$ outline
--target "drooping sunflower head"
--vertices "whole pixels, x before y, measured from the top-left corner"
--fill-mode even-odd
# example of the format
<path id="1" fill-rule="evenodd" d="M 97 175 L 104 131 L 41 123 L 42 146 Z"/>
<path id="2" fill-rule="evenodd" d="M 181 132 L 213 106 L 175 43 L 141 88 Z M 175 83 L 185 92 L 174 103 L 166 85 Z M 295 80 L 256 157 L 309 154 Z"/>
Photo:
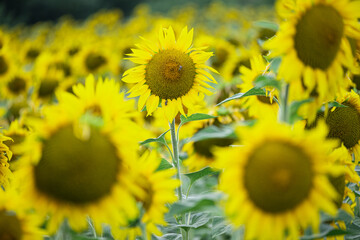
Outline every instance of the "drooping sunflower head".
<path id="1" fill-rule="evenodd" d="M 359 39 L 359 25 L 358 21 L 360 6 L 359 1 L 350 1 L 346 0 L 336 1 L 314 0 L 316 1 L 279 1 L 282 2 L 290 2 L 282 5 L 283 7 L 288 6 L 291 10 L 282 10 L 284 14 L 280 13 L 284 18 L 277 36 L 266 43 L 266 47 L 271 50 L 273 56 L 283 56 L 279 71 L 279 76 L 290 82 L 302 81 L 305 90 L 304 97 L 309 97 L 314 90 L 318 93 L 318 97 L 323 101 L 332 99 L 339 94 L 339 90 L 345 90 L 349 87 L 349 82 L 343 79 L 344 72 L 343 67 L 353 70 L 354 62 L 353 56 L 348 38 Z"/>
<path id="2" fill-rule="evenodd" d="M 200 49 L 192 48 L 193 30 L 188 31 L 186 26 L 181 32 L 180 36 L 175 41 L 175 34 L 171 26 L 167 29 L 161 29 L 158 38 L 158 44 L 144 39 L 144 43 L 137 45 L 138 49 L 132 49 L 133 53 L 129 54 L 130 60 L 141 65 L 125 71 L 122 80 L 128 83 L 138 83 L 128 91 L 131 93 L 128 97 L 133 97 L 140 96 L 138 103 L 138 109 L 142 110 L 145 105 L 149 116 L 157 109 L 160 103 L 165 112 L 167 119 L 171 122 L 178 112 L 185 115 L 184 106 L 189 109 L 194 109 L 193 98 L 200 93 L 212 94 L 207 88 L 213 88 L 207 82 L 216 83 L 215 79 L 206 70 L 217 72 L 212 68 L 204 64 L 213 54 L 209 52 L 205 52 Z"/>
<path id="3" fill-rule="evenodd" d="M 87 225 L 86 216 L 93 217 L 96 229 L 100 232 L 102 223 L 109 223 L 114 220 L 120 223 L 124 222 L 127 215 L 131 217 L 136 216 L 137 212 L 135 201 L 129 192 L 132 185 L 133 178 L 128 169 L 130 165 L 136 162 L 137 140 L 127 125 L 120 125 L 104 123 L 100 124 L 88 115 L 74 113 L 60 104 L 44 108 L 44 115 L 43 119 L 28 121 L 36 133 L 27 136 L 22 148 L 22 159 L 25 166 L 16 172 L 17 176 L 16 180 L 23 194 L 29 201 L 29 205 L 42 215 L 51 214 L 51 218 L 48 227 L 49 231 L 54 232 L 66 217 L 68 218 L 70 226 L 77 230 L 84 230 Z M 75 105 L 73 107 L 80 111 L 80 108 Z"/>
<path id="4" fill-rule="evenodd" d="M 334 144 L 332 141 L 324 142 L 326 135 L 326 127 L 312 132 L 305 132 L 300 125 L 292 129 L 288 126 L 279 124 L 272 121 L 258 123 L 254 128 L 238 130 L 243 141 L 244 147 L 234 147 L 217 153 L 219 164 L 223 164 L 224 170 L 221 176 L 221 182 L 220 187 L 229 197 L 226 203 L 226 212 L 235 225 L 245 224 L 246 236 L 250 239 L 258 237 L 272 236 L 276 239 L 282 239 L 287 228 L 290 238 L 297 239 L 299 226 L 303 229 L 310 225 L 316 230 L 319 223 L 319 209 L 335 215 L 336 211 L 333 201 L 337 194 L 328 181 L 326 173 L 335 173 L 336 169 L 328 163 L 328 156 Z M 238 211 L 241 207 L 242 211 Z"/>

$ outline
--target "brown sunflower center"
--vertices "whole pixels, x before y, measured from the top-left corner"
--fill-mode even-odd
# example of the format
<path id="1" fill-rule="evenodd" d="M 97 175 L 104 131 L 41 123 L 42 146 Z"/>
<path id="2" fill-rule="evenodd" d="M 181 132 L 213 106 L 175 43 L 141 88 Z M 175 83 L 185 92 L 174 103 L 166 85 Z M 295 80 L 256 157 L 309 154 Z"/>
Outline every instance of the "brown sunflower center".
<path id="1" fill-rule="evenodd" d="M 7 86 L 10 91 L 15 94 L 19 94 L 20 93 L 26 89 L 26 82 L 23 78 L 15 76 L 12 80 L 8 82 Z"/>
<path id="2" fill-rule="evenodd" d="M 358 89 L 359 91 L 360 87 L 360 75 L 355 75 L 352 77 L 352 81 L 355 85 L 356 89 Z"/>
<path id="3" fill-rule="evenodd" d="M 193 143 L 195 153 L 208 158 L 214 158 L 214 154 L 213 151 L 214 147 L 225 147 L 229 146 L 234 143 L 235 140 L 230 138 L 211 138 L 209 139 L 202 140 L 198 141 L 195 141 L 194 144 Z"/>
<path id="4" fill-rule="evenodd" d="M 23 238 L 23 233 L 20 220 L 18 219 L 14 213 L 9 212 L 2 210 L 4 211 L 0 211 L 0 239 L 3 240 L 19 240 Z"/>
<path id="5" fill-rule="evenodd" d="M 342 204 L 344 196 L 345 190 L 345 175 L 341 175 L 336 177 L 330 176 L 329 177 L 330 182 L 334 187 L 337 192 L 338 192 L 338 196 L 336 200 L 335 199 L 335 203 L 338 209 L 339 208 L 340 208 Z"/>
<path id="6" fill-rule="evenodd" d="M 347 105 L 349 107 L 337 107 L 334 111 L 330 111 L 326 119 L 326 122 L 329 127 L 329 132 L 328 137 L 333 138 L 337 138 L 341 140 L 345 146 L 345 147 L 350 148 L 356 145 L 360 139 L 360 118 L 359 114 L 355 108 L 347 103 L 343 103 L 343 105 Z"/>
<path id="7" fill-rule="evenodd" d="M 43 193 L 61 201 L 77 204 L 84 204 L 96 201 L 109 194 L 113 186 L 117 180 L 117 174 L 120 168 L 120 163 L 114 147 L 110 141 L 106 138 L 95 128 L 91 128 L 91 137 L 87 140 L 81 140 L 75 137 L 71 126 L 67 126 L 60 129 L 44 142 L 41 160 L 34 170 L 36 188 Z"/>
<path id="8" fill-rule="evenodd" d="M 57 62 L 53 63 L 49 65 L 49 69 L 53 68 L 59 70 L 63 72 L 63 76 L 66 77 L 70 76 L 71 74 L 71 68 L 67 63 L 63 62 Z"/>
<path id="9" fill-rule="evenodd" d="M 146 82 L 153 94 L 158 96 L 163 99 L 175 99 L 183 96 L 187 94 L 193 86 L 194 80 L 196 73 L 195 69 L 195 65 L 193 61 L 189 55 L 179 50 L 173 49 L 167 49 L 155 54 L 148 64 L 146 68 L 146 77 L 145 75 Z"/>
<path id="10" fill-rule="evenodd" d="M 270 101 L 270 97 L 268 96 L 256 96 L 259 101 L 265 104 L 267 104 L 271 105 L 275 104 L 275 101 Z"/>
<path id="11" fill-rule="evenodd" d="M 294 45 L 298 58 L 306 65 L 316 69 L 326 70 L 332 63 L 335 59 L 339 50 L 344 30 L 344 25 L 342 17 L 332 6 L 320 4 L 317 4 L 308 9 L 299 20 L 296 26 L 296 33 L 294 37 Z"/>
<path id="12" fill-rule="evenodd" d="M 107 63 L 107 61 L 105 57 L 99 54 L 93 53 L 89 53 L 91 54 L 88 54 L 85 60 L 85 64 L 88 71 L 95 71 L 102 66 Z"/>
<path id="13" fill-rule="evenodd" d="M 8 65 L 4 57 L 2 56 L 0 56 L 0 75 L 1 75 L 5 74 L 8 70 Z"/>
<path id="14" fill-rule="evenodd" d="M 53 79 L 44 79 L 41 83 L 38 92 L 39 97 L 44 98 L 52 96 L 54 93 L 59 84 L 59 83 L 57 80 Z"/>
<path id="15" fill-rule="evenodd" d="M 37 49 L 35 48 L 31 48 L 27 51 L 26 56 L 26 58 L 30 60 L 35 60 L 38 56 L 40 53 L 41 52 Z"/>
<path id="16" fill-rule="evenodd" d="M 256 148 L 249 158 L 244 173 L 244 185 L 252 202 L 259 208 L 265 212 L 276 213 L 284 212 L 297 206 L 307 198 L 312 188 L 312 182 L 313 174 L 311 160 L 299 147 L 285 142 L 277 141 L 269 141 Z"/>

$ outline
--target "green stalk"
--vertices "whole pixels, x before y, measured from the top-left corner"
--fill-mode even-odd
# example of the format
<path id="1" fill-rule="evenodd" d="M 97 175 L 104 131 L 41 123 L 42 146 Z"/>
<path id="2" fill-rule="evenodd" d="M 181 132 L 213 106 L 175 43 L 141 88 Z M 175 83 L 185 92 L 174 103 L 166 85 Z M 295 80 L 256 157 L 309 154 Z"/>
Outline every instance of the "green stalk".
<path id="1" fill-rule="evenodd" d="M 177 189 L 178 197 L 179 201 L 183 200 L 182 193 L 180 169 L 179 152 L 179 144 L 178 137 L 176 133 L 175 122 L 175 118 L 170 125 L 171 140 L 173 148 L 173 163 L 176 169 L 176 178 L 180 181 L 180 185 Z M 182 236 L 183 240 L 189 240 L 189 236 L 188 231 L 186 231 L 182 229 L 180 229 Z M 185 223 L 185 214 L 182 214 L 180 223 L 183 224 Z"/>
<path id="2" fill-rule="evenodd" d="M 286 83 L 281 92 L 281 98 L 280 107 L 279 111 L 278 120 L 285 123 L 289 121 L 288 101 L 289 88 L 289 84 Z"/>
<path id="3" fill-rule="evenodd" d="M 179 144 L 177 140 L 175 126 L 175 118 L 170 125 L 171 139 L 173 150 L 173 163 L 177 171 L 176 176 L 178 180 L 179 178 L 180 184 L 181 182 L 180 168 L 179 157 Z M 181 184 L 180 185 L 177 189 L 178 197 L 180 201 L 183 199 L 182 196 L 182 191 Z"/>

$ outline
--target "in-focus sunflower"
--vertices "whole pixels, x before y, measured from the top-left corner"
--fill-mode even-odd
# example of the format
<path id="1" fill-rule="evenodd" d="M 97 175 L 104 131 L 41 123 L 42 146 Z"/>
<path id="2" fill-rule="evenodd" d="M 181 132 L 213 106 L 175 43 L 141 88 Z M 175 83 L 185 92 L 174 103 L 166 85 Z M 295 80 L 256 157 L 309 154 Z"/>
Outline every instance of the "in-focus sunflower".
<path id="1" fill-rule="evenodd" d="M 226 203 L 226 213 L 236 226 L 245 224 L 245 239 L 251 239 L 255 238 L 266 239 L 270 236 L 274 239 L 284 239 L 286 232 L 291 239 L 298 239 L 299 230 L 304 229 L 311 225 L 314 231 L 318 231 L 320 219 L 319 209 L 333 215 L 337 213 L 333 201 L 337 196 L 337 192 L 333 188 L 327 178 L 327 174 L 340 174 L 338 169 L 329 162 L 329 155 L 336 142 L 332 141 L 325 141 L 327 131 L 324 124 L 312 131 L 304 131 L 302 126 L 297 125 L 292 128 L 288 125 L 276 123 L 270 119 L 265 119 L 268 121 L 259 122 L 253 127 L 248 129 L 242 128 L 237 130 L 240 139 L 244 140 L 242 147 L 233 147 L 217 153 L 218 161 L 224 168 L 220 181 L 220 187 L 228 196 Z"/>
<path id="2" fill-rule="evenodd" d="M 213 94 L 206 88 L 213 88 L 206 82 L 217 83 L 214 78 L 206 69 L 216 73 L 218 72 L 204 63 L 212 56 L 212 52 L 207 52 L 191 47 L 193 35 L 193 30 L 188 31 L 186 27 L 182 30 L 177 42 L 172 27 L 166 29 L 160 29 L 158 43 L 156 43 L 143 39 L 144 43 L 136 45 L 139 49 L 132 49 L 133 53 L 128 55 L 132 56 L 131 61 L 140 65 L 125 71 L 122 80 L 128 83 L 138 83 L 129 90 L 130 94 L 129 97 L 133 97 L 140 96 L 138 103 L 138 109 L 142 110 L 145 105 L 149 116 L 158 108 L 160 102 L 162 108 L 164 108 L 165 115 L 168 121 L 172 121 L 178 112 L 185 116 L 184 106 L 188 109 L 194 109 L 193 98 L 200 93 Z"/>
<path id="3" fill-rule="evenodd" d="M 134 222 L 142 221 L 145 225 L 146 234 L 148 239 L 151 239 L 151 235 L 163 235 L 157 227 L 158 224 L 163 226 L 168 225 L 164 219 L 164 215 L 168 210 L 166 204 L 170 204 L 176 201 L 175 189 L 180 185 L 179 181 L 177 179 L 173 178 L 176 172 L 175 169 L 169 169 L 157 171 L 161 161 L 158 155 L 154 151 L 150 152 L 145 152 L 139 160 L 132 171 L 136 172 L 137 177 L 136 180 L 137 185 L 142 191 L 135 195 L 139 202 L 141 202 L 144 213 L 140 220 Z M 115 237 L 119 237 L 119 239 L 127 239 L 125 238 L 120 238 L 120 235 L 124 237 L 124 233 L 130 234 L 139 233 L 134 225 L 129 228 L 120 228 L 115 225 L 112 228 Z M 129 239 L 133 239 L 129 235 Z"/>
<path id="4" fill-rule="evenodd" d="M 1 133 L 0 136 L 0 187 L 5 188 L 9 185 L 9 179 L 13 178 L 12 177 L 12 173 L 9 169 L 9 161 L 11 160 L 12 156 L 12 152 L 10 151 L 8 146 L 4 144 L 4 141 L 11 141 L 11 138 L 4 136 Z"/>
<path id="5" fill-rule="evenodd" d="M 341 97 L 336 100 L 346 107 L 334 107 L 327 113 L 319 112 L 316 119 L 314 123 L 308 125 L 308 128 L 311 128 L 316 125 L 319 119 L 324 118 L 327 125 L 328 125 L 329 131 L 328 137 L 330 138 L 339 139 L 344 146 L 348 149 L 350 155 L 354 152 L 356 162 L 360 160 L 360 99 L 359 95 L 352 91 Z"/>
<path id="6" fill-rule="evenodd" d="M 49 215 L 50 217 L 47 227 L 51 233 L 55 232 L 66 217 L 70 225 L 76 232 L 87 228 L 87 216 L 91 217 L 97 231 L 101 232 L 101 224 L 114 222 L 125 225 L 128 217 L 133 218 L 138 214 L 135 199 L 130 195 L 129 191 L 136 191 L 132 173 L 129 171 L 130 165 L 137 161 L 137 155 L 138 143 L 136 135 L 125 121 L 118 124 L 98 120 L 95 116 L 87 114 L 74 114 L 75 110 L 71 111 L 59 104 L 43 108 L 43 118 L 28 121 L 29 125 L 34 129 L 34 133 L 29 135 L 22 146 L 22 154 L 23 168 L 15 172 L 17 184 L 23 195 L 28 201 L 29 206 L 33 207 L 37 213 L 43 216 Z M 79 107 L 77 112 L 81 112 Z M 73 108 L 77 108 L 76 104 Z"/>
<path id="7" fill-rule="evenodd" d="M 277 36 L 269 40 L 265 45 L 267 49 L 271 50 L 271 56 L 282 56 L 282 61 L 279 70 L 279 77 L 295 84 L 298 92 L 303 92 L 303 98 L 309 98 L 315 91 L 321 105 L 323 101 L 332 100 L 342 89 L 345 90 L 349 87 L 349 81 L 344 81 L 344 73 L 343 66 L 351 70 L 355 67 L 351 47 L 348 38 L 359 39 L 360 35 L 358 18 L 360 17 L 360 1 L 338 0 L 324 0 L 284 1 L 288 4 L 283 5 L 279 2 L 279 9 L 285 13 L 278 13 L 284 18 Z"/>

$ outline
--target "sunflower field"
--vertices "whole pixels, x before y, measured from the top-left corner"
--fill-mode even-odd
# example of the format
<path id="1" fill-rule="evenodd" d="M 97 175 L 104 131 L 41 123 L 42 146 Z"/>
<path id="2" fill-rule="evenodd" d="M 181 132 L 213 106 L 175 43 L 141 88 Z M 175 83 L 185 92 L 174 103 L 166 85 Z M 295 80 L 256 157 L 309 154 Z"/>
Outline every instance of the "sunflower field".
<path id="1" fill-rule="evenodd" d="M 146 4 L 137 5 L 132 14 L 126 18 L 120 10 L 102 10 L 81 21 L 65 16 L 55 22 L 42 22 L 28 26 L 0 26 L 0 240 L 230 240 L 265 240 L 360 239 L 360 0 L 278 0 L 274 6 L 235 6 L 216 1 L 201 8 L 194 5 L 185 5 L 163 14 L 154 11 Z"/>

